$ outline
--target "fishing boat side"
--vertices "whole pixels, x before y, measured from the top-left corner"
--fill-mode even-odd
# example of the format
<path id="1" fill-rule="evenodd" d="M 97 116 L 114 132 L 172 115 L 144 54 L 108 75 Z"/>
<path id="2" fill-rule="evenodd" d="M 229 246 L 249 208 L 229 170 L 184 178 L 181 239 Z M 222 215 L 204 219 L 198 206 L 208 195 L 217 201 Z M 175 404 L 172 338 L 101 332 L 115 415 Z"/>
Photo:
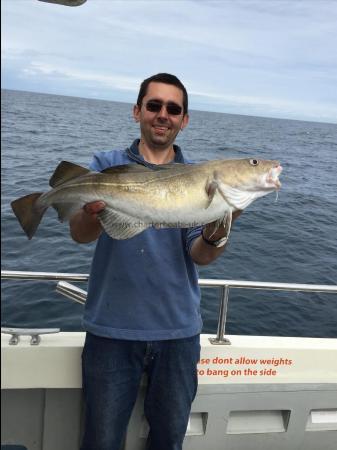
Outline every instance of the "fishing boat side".
<path id="1" fill-rule="evenodd" d="M 184 445 L 184 450 L 219 449 L 300 449 L 325 450 L 334 449 L 337 436 L 337 339 L 296 338 L 255 336 L 226 336 L 232 345 L 215 345 L 210 342 L 211 335 L 201 335 L 201 358 L 198 366 L 199 386 L 197 395 L 193 405 Z M 31 335 L 20 336 L 18 345 L 10 345 L 10 336 L 2 333 L 2 431 L 2 445 L 17 444 L 30 450 L 39 449 L 49 450 L 56 449 L 72 450 L 79 448 L 82 430 L 83 404 L 81 387 L 81 356 L 85 333 L 67 333 L 43 334 L 38 345 L 31 345 Z M 144 377 L 122 450 L 144 449 L 148 428 L 143 412 L 143 401 L 146 382 Z"/>

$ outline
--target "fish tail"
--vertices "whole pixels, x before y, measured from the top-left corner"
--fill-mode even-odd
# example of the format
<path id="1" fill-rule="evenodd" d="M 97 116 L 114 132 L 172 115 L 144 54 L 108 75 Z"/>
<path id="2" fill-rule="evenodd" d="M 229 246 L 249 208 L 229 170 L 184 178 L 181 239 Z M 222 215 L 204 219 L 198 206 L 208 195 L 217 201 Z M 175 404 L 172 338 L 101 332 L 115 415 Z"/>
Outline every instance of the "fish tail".
<path id="1" fill-rule="evenodd" d="M 33 193 L 15 200 L 11 203 L 11 207 L 21 226 L 29 239 L 31 239 L 34 235 L 45 212 L 48 207 L 37 206 L 36 202 L 40 197 L 43 193 Z"/>

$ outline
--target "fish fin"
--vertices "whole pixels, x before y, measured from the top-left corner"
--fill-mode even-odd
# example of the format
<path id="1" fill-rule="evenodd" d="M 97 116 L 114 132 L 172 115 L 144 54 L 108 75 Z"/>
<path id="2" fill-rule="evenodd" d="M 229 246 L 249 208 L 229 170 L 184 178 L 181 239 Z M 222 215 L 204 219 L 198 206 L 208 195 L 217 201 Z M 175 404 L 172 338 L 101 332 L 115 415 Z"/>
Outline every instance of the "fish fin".
<path id="1" fill-rule="evenodd" d="M 210 206 L 213 200 L 215 194 L 218 189 L 218 183 L 216 180 L 212 180 L 211 183 L 208 179 L 206 185 L 205 189 L 208 197 L 208 201 L 206 207 L 206 209 Z"/>
<path id="2" fill-rule="evenodd" d="M 46 211 L 47 207 L 42 208 L 36 206 L 36 202 L 43 193 L 33 193 L 12 201 L 11 203 L 11 207 L 21 226 L 27 236 L 29 240 L 33 237 L 37 229 L 45 211 Z"/>
<path id="3" fill-rule="evenodd" d="M 223 198 L 228 203 L 223 193 L 220 188 L 219 173 L 216 171 L 213 172 L 213 177 L 212 181 L 207 180 L 205 188 L 208 198 L 208 202 L 206 206 L 206 209 L 210 206 L 212 202 L 216 192 L 218 191 Z"/>
<path id="4" fill-rule="evenodd" d="M 231 231 L 232 219 L 232 209 L 229 209 L 224 217 L 222 221 L 224 227 L 226 231 L 226 237 L 228 240 L 229 235 Z"/>
<path id="5" fill-rule="evenodd" d="M 83 167 L 67 161 L 62 161 L 58 165 L 49 181 L 49 185 L 54 188 L 66 182 L 79 176 L 84 175 L 91 171 Z"/>
<path id="6" fill-rule="evenodd" d="M 62 202 L 58 203 L 54 203 L 52 204 L 53 208 L 57 211 L 58 215 L 58 218 L 60 222 L 67 220 L 80 209 L 78 203 L 65 203 Z"/>
<path id="7" fill-rule="evenodd" d="M 223 226 L 226 232 L 226 233 L 225 237 L 228 239 L 231 229 L 232 219 L 232 210 L 229 208 L 224 217 L 217 220 L 213 231 L 210 237 L 211 237 L 217 232 L 221 225 L 222 226 Z"/>
<path id="8" fill-rule="evenodd" d="M 107 234 L 111 237 L 115 239 L 127 239 L 135 236 L 143 231 L 149 227 L 149 226 L 135 218 L 120 212 L 117 212 L 106 207 L 97 216 L 102 226 Z"/>

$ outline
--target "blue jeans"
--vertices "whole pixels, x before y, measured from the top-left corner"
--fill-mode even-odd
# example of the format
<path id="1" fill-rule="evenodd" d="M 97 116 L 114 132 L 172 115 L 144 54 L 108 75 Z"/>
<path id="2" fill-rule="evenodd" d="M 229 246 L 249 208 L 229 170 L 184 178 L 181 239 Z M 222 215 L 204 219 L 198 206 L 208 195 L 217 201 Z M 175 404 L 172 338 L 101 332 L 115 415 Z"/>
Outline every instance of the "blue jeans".
<path id="1" fill-rule="evenodd" d="M 147 443 L 147 450 L 180 450 L 185 436 L 192 402 L 197 391 L 197 374 L 196 367 L 200 357 L 200 344 L 199 335 L 188 338 L 174 340 L 145 342 L 110 339 L 100 337 L 87 333 L 86 340 L 82 356 L 83 386 L 86 408 L 84 434 L 81 450 L 119 450 L 135 403 L 142 375 L 145 371 L 148 378 L 144 406 L 144 412 L 150 428 Z"/>

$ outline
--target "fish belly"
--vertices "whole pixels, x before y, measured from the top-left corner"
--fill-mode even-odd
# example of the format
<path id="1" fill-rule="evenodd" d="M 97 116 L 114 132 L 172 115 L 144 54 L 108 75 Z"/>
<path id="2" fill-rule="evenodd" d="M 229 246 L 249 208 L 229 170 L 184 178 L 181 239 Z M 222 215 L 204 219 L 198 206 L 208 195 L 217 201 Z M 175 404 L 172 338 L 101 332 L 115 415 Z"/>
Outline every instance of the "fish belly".
<path id="1" fill-rule="evenodd" d="M 143 199 L 138 201 L 131 199 L 127 202 L 122 199 L 114 198 L 104 198 L 108 208 L 115 211 L 120 212 L 127 216 L 134 218 L 147 225 L 159 227 L 167 227 L 184 228 L 207 224 L 224 217 L 227 213 L 229 209 L 228 204 L 221 198 L 215 198 L 209 206 L 207 202 L 207 198 L 203 198 L 202 201 L 193 201 L 193 199 L 187 199 L 183 202 L 167 202 L 166 205 L 162 204 L 158 205 L 158 202 Z"/>

